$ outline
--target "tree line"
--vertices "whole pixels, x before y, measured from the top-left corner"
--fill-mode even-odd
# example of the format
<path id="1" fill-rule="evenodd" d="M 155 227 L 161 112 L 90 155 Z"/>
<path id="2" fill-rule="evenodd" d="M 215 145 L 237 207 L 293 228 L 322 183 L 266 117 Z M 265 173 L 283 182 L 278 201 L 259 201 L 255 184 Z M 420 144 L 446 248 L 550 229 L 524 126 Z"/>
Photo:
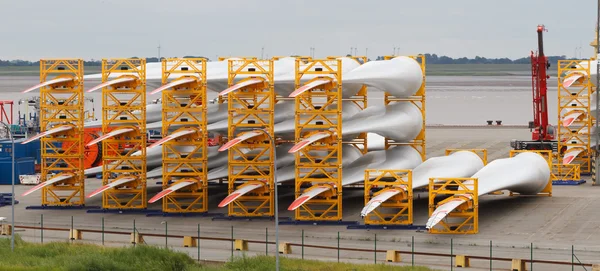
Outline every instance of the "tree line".
<path id="1" fill-rule="evenodd" d="M 426 53 L 425 55 L 426 63 L 431 64 L 529 64 L 531 60 L 529 56 L 512 60 L 508 58 L 489 58 L 477 56 L 473 58 L 462 57 L 458 58 L 454 58 L 446 56 L 439 56 L 436 54 L 432 54 Z M 0 66 L 39 66 L 39 61 L 31 62 L 33 61 L 19 60 L 0 60 Z M 549 62 L 551 63 L 555 63 L 559 60 L 564 60 L 568 58 L 564 55 L 559 56 L 548 56 Z M 86 66 L 101 66 L 101 60 L 92 60 L 83 61 Z M 148 62 L 159 62 L 160 60 L 156 57 L 149 57 L 145 59 Z M 202 56 L 184 56 L 184 58 L 204 58 L 210 61 L 210 59 Z M 378 56 L 375 60 L 383 60 L 384 56 Z M 140 57 L 131 57 L 135 59 Z"/>

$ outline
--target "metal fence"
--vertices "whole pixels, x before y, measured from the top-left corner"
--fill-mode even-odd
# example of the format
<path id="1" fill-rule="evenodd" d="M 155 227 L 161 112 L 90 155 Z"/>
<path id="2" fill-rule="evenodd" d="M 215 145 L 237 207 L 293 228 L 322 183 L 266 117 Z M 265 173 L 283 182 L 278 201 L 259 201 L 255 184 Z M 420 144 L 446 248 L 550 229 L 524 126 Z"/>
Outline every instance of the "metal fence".
<path id="1" fill-rule="evenodd" d="M 451 270 L 457 267 L 475 267 L 479 269 L 494 270 L 500 268 L 514 270 L 533 270 L 537 268 L 541 270 L 565 270 L 570 266 L 572 270 L 592 270 L 593 263 L 581 261 L 575 252 L 575 247 L 571 246 L 570 261 L 558 261 L 556 256 L 549 260 L 534 256 L 534 243 L 529 244 L 528 256 L 522 250 L 514 249 L 511 257 L 496 255 L 496 250 L 501 250 L 504 255 L 511 249 L 499 249 L 489 240 L 489 247 L 484 249 L 480 246 L 476 249 L 478 253 L 470 253 L 461 246 L 455 246 L 453 238 L 445 249 L 447 253 L 433 252 L 426 248 L 429 244 L 416 243 L 413 235 L 405 244 L 392 244 L 388 241 L 381 242 L 375 234 L 354 240 L 342 237 L 339 231 L 331 239 L 335 245 L 318 245 L 305 242 L 308 231 L 302 230 L 298 233 L 300 242 L 289 242 L 290 236 L 280 237 L 280 248 L 272 249 L 275 244 L 273 232 L 265 227 L 264 236 L 253 235 L 253 238 L 245 238 L 238 235 L 233 225 L 228 230 L 229 236 L 225 237 L 221 234 L 201 234 L 201 224 L 197 224 L 197 232 L 182 232 L 178 230 L 177 234 L 169 234 L 168 222 L 164 221 L 164 233 L 148 232 L 140 232 L 136 224 L 136 219 L 131 220 L 131 230 L 106 230 L 104 216 L 97 227 L 77 227 L 72 216 L 70 228 L 44 226 L 44 219 L 42 214 L 37 225 L 16 224 L 14 231 L 28 241 L 39 242 L 58 241 L 63 240 L 74 242 L 81 240 L 107 245 L 117 243 L 126 243 L 135 246 L 140 244 L 160 246 L 163 240 L 165 248 L 176 249 L 187 248 L 186 252 L 198 260 L 226 260 L 238 253 L 250 252 L 255 255 L 279 253 L 289 257 L 345 262 L 351 260 L 360 260 L 364 263 L 380 263 L 410 265 L 442 266 Z M 227 254 L 225 258 L 219 257 L 210 259 L 215 249 Z M 95 238 L 83 238 L 84 234 L 88 237 L 95 234 Z M 123 241 L 124 236 L 129 237 L 129 241 Z M 180 245 L 173 245 L 175 239 Z M 410 247 L 410 249 L 401 249 L 401 247 Z M 560 253 L 565 259 L 566 253 Z M 424 249 L 416 249 L 421 245 Z"/>

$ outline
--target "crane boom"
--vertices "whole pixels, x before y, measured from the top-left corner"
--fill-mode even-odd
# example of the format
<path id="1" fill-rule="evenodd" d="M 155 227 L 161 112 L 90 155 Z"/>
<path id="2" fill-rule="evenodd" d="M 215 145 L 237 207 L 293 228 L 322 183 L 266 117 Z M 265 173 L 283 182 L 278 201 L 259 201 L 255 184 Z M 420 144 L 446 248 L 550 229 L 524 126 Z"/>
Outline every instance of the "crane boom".
<path id="1" fill-rule="evenodd" d="M 538 45 L 537 53 L 531 52 L 532 89 L 533 101 L 533 110 L 534 120 L 529 123 L 529 128 L 532 129 L 532 141 L 522 141 L 512 140 L 511 145 L 514 149 L 521 150 L 550 150 L 557 151 L 558 145 L 555 139 L 555 128 L 549 124 L 547 102 L 547 78 L 548 80 L 547 70 L 550 66 L 548 59 L 544 54 L 543 37 L 543 32 L 547 30 L 544 25 L 538 25 L 537 29 Z"/>

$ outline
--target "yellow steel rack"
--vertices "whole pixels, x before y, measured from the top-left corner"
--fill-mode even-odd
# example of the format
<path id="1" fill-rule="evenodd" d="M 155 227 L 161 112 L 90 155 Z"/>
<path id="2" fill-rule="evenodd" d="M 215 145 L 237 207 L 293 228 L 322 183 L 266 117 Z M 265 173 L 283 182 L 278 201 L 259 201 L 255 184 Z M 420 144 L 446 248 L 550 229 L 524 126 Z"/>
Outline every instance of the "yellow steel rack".
<path id="1" fill-rule="evenodd" d="M 228 205 L 228 211 L 230 216 L 256 217 L 261 216 L 274 216 L 274 158 L 275 154 L 274 143 L 274 111 L 275 99 L 273 69 L 273 60 L 268 60 L 245 59 L 243 60 L 229 60 L 228 69 L 228 83 L 230 87 L 236 84 L 249 80 L 256 80 L 260 82 L 242 87 L 227 94 L 229 115 L 228 139 L 232 140 L 244 132 L 255 130 L 263 130 L 263 135 L 240 143 L 230 148 L 228 156 L 229 178 L 228 188 L 230 194 L 242 186 L 259 183 L 262 187 L 240 197 Z"/>
<path id="2" fill-rule="evenodd" d="M 191 132 L 191 133 L 173 140 L 163 143 L 163 191 L 180 182 L 192 182 L 192 184 L 166 195 L 163 199 L 163 212 L 174 213 L 198 213 L 208 211 L 207 164 L 207 134 L 206 129 L 207 123 L 206 68 L 206 61 L 202 58 L 171 58 L 162 60 L 162 85 L 179 80 L 194 79 L 187 82 L 162 91 L 162 130 L 163 138 L 177 132 Z"/>
<path id="3" fill-rule="evenodd" d="M 301 60 L 296 58 L 296 68 L 295 85 L 297 89 L 302 85 L 301 81 L 304 75 L 315 75 L 314 79 L 308 80 L 307 85 L 314 80 L 330 79 L 330 82 L 296 96 L 295 139 L 297 143 L 316 132 L 331 132 L 333 136 L 307 146 L 296 153 L 295 186 L 295 192 L 296 198 L 316 184 L 330 186 L 329 192 L 323 193 L 310 200 L 295 210 L 295 220 L 307 220 L 338 221 L 342 219 L 342 171 L 341 167 L 342 151 L 341 137 L 342 125 L 342 87 L 341 60 L 313 60 L 301 66 Z"/>
<path id="4" fill-rule="evenodd" d="M 430 233 L 453 234 L 473 234 L 478 233 L 478 178 L 430 178 L 429 185 L 429 216 L 430 218 L 437 207 L 445 203 L 458 200 L 463 201 L 467 201 L 457 208 L 447 214 L 445 219 L 441 220 L 437 225 L 429 230 Z M 436 203 L 436 195 L 449 195 L 450 197 Z"/>
<path id="5" fill-rule="evenodd" d="M 581 151 L 571 163 L 580 165 L 580 169 L 582 174 L 590 173 L 592 158 L 594 154 L 590 145 L 592 137 L 591 131 L 595 118 L 591 114 L 591 95 L 595 92 L 590 77 L 590 69 L 591 61 L 569 60 L 558 60 L 558 139 L 559 157 L 563 157 L 567 152 L 567 150 L 577 150 Z M 562 122 L 563 118 L 572 110 L 580 111 L 584 114 L 568 127 L 563 127 Z M 567 88 L 562 83 L 574 73 L 582 75 L 577 81 Z"/>
<path id="6" fill-rule="evenodd" d="M 127 182 L 107 190 L 103 194 L 103 209 L 143 209 L 147 208 L 146 173 L 146 64 L 145 59 L 102 59 L 102 81 L 107 82 L 113 77 L 122 78 L 131 76 L 134 80 L 111 85 L 102 89 L 102 133 L 106 134 L 116 129 L 130 129 L 130 131 L 102 141 L 103 163 L 103 186 L 125 178 L 135 178 L 135 180 Z"/>
<path id="7" fill-rule="evenodd" d="M 80 206 L 85 204 L 84 198 L 85 178 L 83 174 L 84 166 L 83 162 L 84 154 L 83 138 L 84 124 L 84 84 L 83 80 L 84 72 L 84 64 L 82 59 L 41 59 L 40 64 L 40 82 L 45 82 L 55 78 L 69 78 L 73 80 L 62 83 L 43 87 L 40 90 L 40 129 L 41 133 L 60 126 L 72 126 L 69 130 L 41 138 L 41 182 L 45 182 L 52 178 L 50 172 L 58 172 L 56 176 L 63 174 L 70 176 L 69 178 L 51 185 L 42 188 L 42 206 Z"/>
<path id="8" fill-rule="evenodd" d="M 383 202 L 375 209 L 364 217 L 365 224 L 378 225 L 411 225 L 413 222 L 413 199 L 412 170 L 379 170 L 367 169 L 365 172 L 365 193 L 364 197 L 365 201 L 365 206 L 375 197 L 384 193 L 396 194 L 384 202 Z"/>

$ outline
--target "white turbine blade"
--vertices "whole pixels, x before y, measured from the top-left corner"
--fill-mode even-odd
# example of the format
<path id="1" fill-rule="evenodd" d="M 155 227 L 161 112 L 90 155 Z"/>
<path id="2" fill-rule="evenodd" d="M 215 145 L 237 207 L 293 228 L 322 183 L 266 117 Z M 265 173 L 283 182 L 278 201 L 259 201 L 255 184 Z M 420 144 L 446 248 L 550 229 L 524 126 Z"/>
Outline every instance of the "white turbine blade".
<path id="1" fill-rule="evenodd" d="M 167 142 L 178 138 L 183 136 L 191 134 L 197 132 L 195 131 L 197 130 L 189 128 L 191 129 L 183 129 L 165 137 L 149 146 L 148 147 L 148 148 L 152 148 L 158 146 L 159 146 Z"/>
<path id="2" fill-rule="evenodd" d="M 576 82 L 581 78 L 584 78 L 584 75 L 579 73 L 574 73 L 566 78 L 563 82 L 563 87 L 567 88 L 569 87 Z"/>
<path id="3" fill-rule="evenodd" d="M 90 93 L 96 90 L 116 84 L 133 81 L 137 80 L 135 79 L 137 78 L 129 76 L 127 77 L 123 77 L 108 81 L 100 84 L 88 90 L 87 92 Z"/>
<path id="4" fill-rule="evenodd" d="M 131 176 L 127 176 L 125 177 L 119 178 L 108 184 L 103 186 L 96 190 L 86 196 L 88 198 L 90 198 L 103 192 L 107 190 L 118 186 L 135 180 L 138 178 L 136 177 Z"/>
<path id="5" fill-rule="evenodd" d="M 95 139 L 88 143 L 86 146 L 90 146 L 102 141 L 116 136 L 122 134 L 126 133 L 131 132 L 135 129 L 131 128 L 124 128 L 122 129 L 116 129 Z"/>
<path id="6" fill-rule="evenodd" d="M 224 207 L 226 206 L 240 197 L 258 188 L 265 186 L 265 183 L 248 183 L 243 185 L 242 185 L 236 190 L 221 201 L 218 207 Z"/>
<path id="7" fill-rule="evenodd" d="M 196 181 L 186 180 L 182 180 L 184 181 L 178 181 L 168 188 L 162 191 L 148 201 L 148 203 L 153 203 L 166 196 L 180 189 L 196 183 Z"/>
<path id="8" fill-rule="evenodd" d="M 325 138 L 332 136 L 333 132 L 318 132 L 306 138 L 299 142 L 295 145 L 289 150 L 289 153 L 294 153 L 300 150 L 314 142 L 322 139 Z"/>
<path id="9" fill-rule="evenodd" d="M 245 132 L 241 134 L 241 135 L 234 139 L 229 141 L 221 147 L 220 146 L 219 151 L 224 151 L 244 141 L 249 139 L 260 135 L 264 133 L 261 131 L 248 131 L 250 132 Z"/>
<path id="10" fill-rule="evenodd" d="M 46 81 L 38 84 L 23 91 L 21 92 L 23 93 L 27 93 L 39 88 L 43 88 L 42 87 L 64 82 L 73 81 L 74 79 L 75 78 L 61 77 L 59 78 L 57 78 Z"/>
<path id="11" fill-rule="evenodd" d="M 71 173 L 61 173 L 46 181 L 39 184 L 22 194 L 22 196 L 26 196 L 42 188 L 67 179 L 71 178 L 75 176 L 75 174 Z"/>
<path id="12" fill-rule="evenodd" d="M 198 80 L 197 78 L 191 77 L 183 77 L 185 78 L 177 79 L 158 88 L 151 92 L 149 93 L 152 95 L 167 89 L 180 85 L 193 82 Z"/>
<path id="13" fill-rule="evenodd" d="M 320 194 L 329 190 L 331 190 L 331 186 L 320 185 L 316 185 L 310 188 L 309 188 L 292 203 L 288 208 L 288 210 L 292 211 L 296 209 L 311 199 Z"/>
<path id="14" fill-rule="evenodd" d="M 579 110 L 575 110 L 565 115 L 562 121 L 562 123 L 564 127 L 568 127 L 576 120 L 582 115 L 585 113 Z"/>
<path id="15" fill-rule="evenodd" d="M 220 96 L 223 96 L 234 91 L 251 85 L 258 84 L 264 82 L 264 80 L 260 79 L 250 79 L 245 81 L 244 81 L 234 85 L 226 89 L 219 93 Z"/>
<path id="16" fill-rule="evenodd" d="M 60 126 L 59 126 L 38 134 L 22 142 L 21 144 L 26 144 L 42 137 L 58 133 L 63 132 L 68 130 L 73 129 L 73 126 L 66 125 L 62 125 Z"/>
<path id="17" fill-rule="evenodd" d="M 307 91 L 317 87 L 328 83 L 332 81 L 328 79 L 318 79 L 300 87 L 290 94 L 289 97 L 295 97 Z"/>
<path id="18" fill-rule="evenodd" d="M 400 193 L 402 191 L 398 188 L 389 188 L 387 189 L 371 199 L 362 210 L 361 213 L 361 217 L 365 217 L 367 215 L 375 209 L 384 202 L 396 195 Z"/>
<path id="19" fill-rule="evenodd" d="M 429 229 L 433 228 L 436 225 L 442 220 L 452 211 L 464 203 L 468 201 L 467 200 L 462 198 L 458 198 L 451 200 L 435 209 L 431 216 L 428 220 L 426 224 L 426 228 Z"/>
<path id="20" fill-rule="evenodd" d="M 533 152 L 518 153 L 515 157 L 493 160 L 471 177 L 478 179 L 478 187 L 477 194 L 479 196 L 502 190 L 507 190 L 526 195 L 535 195 L 544 189 L 547 185 L 550 179 L 550 168 L 546 159 L 540 154 Z M 427 228 L 433 227 L 453 210 L 462 204 L 469 198 L 471 198 L 471 194 L 463 194 L 454 196 L 457 198 L 438 206 L 427 223 Z M 473 181 L 467 181 L 462 184 L 469 188 L 473 188 Z"/>

